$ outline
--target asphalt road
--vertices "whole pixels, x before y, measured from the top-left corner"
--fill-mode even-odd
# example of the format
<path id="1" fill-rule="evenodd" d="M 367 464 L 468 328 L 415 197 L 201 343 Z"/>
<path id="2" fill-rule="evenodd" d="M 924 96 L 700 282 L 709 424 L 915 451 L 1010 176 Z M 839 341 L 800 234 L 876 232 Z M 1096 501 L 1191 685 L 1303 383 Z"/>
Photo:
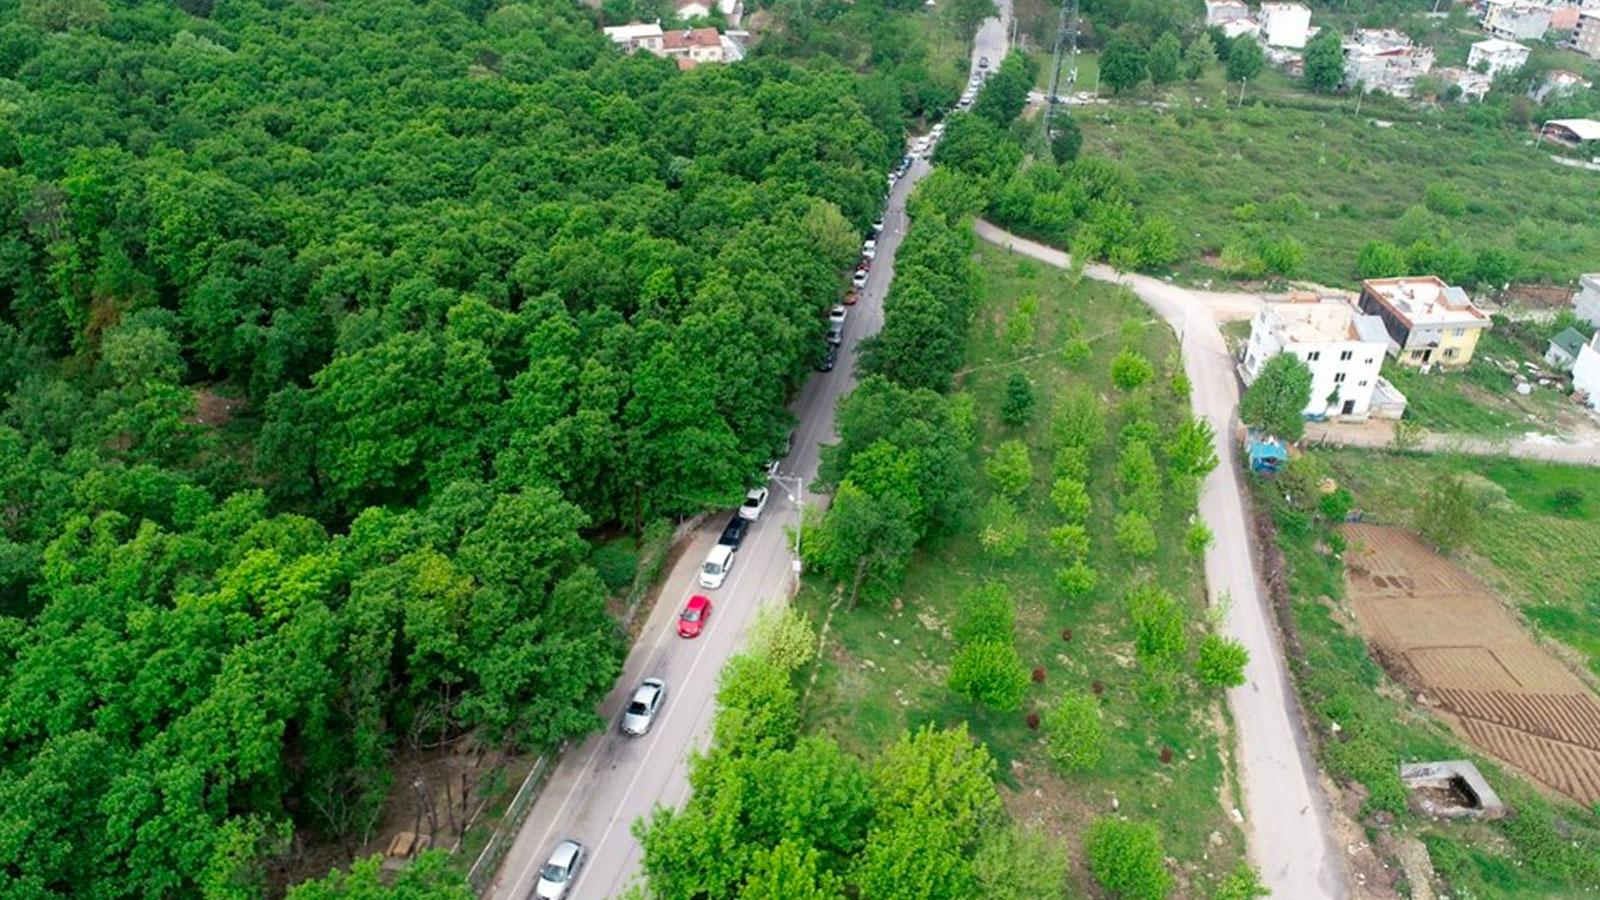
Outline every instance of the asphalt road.
<path id="1" fill-rule="evenodd" d="M 1189 290 L 1146 276 L 1121 274 L 1101 264 L 1086 267 L 1088 277 L 1126 285 L 1169 323 L 1180 339 L 1195 414 L 1209 421 L 1217 434 L 1218 465 L 1203 484 L 1199 512 L 1217 537 L 1204 559 L 1208 592 L 1214 602 L 1228 596 L 1226 632 L 1244 643 L 1250 654 L 1245 684 L 1227 693 L 1238 735 L 1238 762 L 1245 804 L 1244 828 L 1250 856 L 1275 898 L 1344 898 L 1350 895 L 1347 875 L 1335 845 L 1327 805 L 1301 724 L 1298 705 L 1284 667 L 1282 649 L 1254 563 L 1245 508 L 1235 464 L 1234 423 L 1239 394 L 1232 361 L 1209 304 Z M 1066 253 L 1010 234 L 982 220 L 975 227 L 982 239 L 1062 268 L 1071 264 Z"/>

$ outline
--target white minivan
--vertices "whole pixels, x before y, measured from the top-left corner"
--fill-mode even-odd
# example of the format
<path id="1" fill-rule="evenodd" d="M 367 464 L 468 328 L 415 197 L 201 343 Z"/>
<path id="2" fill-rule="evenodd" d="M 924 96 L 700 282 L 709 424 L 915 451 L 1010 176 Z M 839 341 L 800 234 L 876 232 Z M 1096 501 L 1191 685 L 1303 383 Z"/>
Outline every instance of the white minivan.
<path id="1" fill-rule="evenodd" d="M 712 590 L 719 588 L 722 584 L 732 567 L 734 554 L 733 548 L 718 543 L 710 552 L 701 570 L 699 577 L 699 584 L 704 588 Z"/>

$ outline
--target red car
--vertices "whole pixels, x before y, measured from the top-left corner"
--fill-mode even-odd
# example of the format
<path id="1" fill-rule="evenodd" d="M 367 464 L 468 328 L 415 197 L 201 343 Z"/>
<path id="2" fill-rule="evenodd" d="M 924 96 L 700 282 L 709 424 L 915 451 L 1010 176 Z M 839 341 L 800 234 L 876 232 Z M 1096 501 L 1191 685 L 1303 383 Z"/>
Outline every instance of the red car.
<path id="1" fill-rule="evenodd" d="M 700 634 L 706 621 L 710 615 L 712 607 L 709 599 L 702 595 L 694 595 L 680 614 L 678 622 L 678 635 L 683 638 L 694 638 Z"/>
<path id="2" fill-rule="evenodd" d="M 858 292 L 853 289 L 845 294 L 843 301 L 845 305 L 855 305 L 858 301 Z"/>

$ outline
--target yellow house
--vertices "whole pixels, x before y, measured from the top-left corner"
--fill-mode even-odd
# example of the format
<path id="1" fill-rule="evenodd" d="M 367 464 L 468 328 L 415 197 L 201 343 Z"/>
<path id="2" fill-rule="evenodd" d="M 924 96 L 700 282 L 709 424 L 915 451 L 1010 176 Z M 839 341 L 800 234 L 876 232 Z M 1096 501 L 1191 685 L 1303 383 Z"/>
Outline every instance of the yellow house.
<path id="1" fill-rule="evenodd" d="M 1456 367 L 1470 363 L 1480 335 L 1492 326 L 1489 316 L 1475 306 L 1461 288 L 1449 285 L 1434 276 L 1369 279 L 1363 282 L 1359 305 L 1363 312 L 1380 317 L 1390 338 L 1388 350 L 1401 365 Z"/>

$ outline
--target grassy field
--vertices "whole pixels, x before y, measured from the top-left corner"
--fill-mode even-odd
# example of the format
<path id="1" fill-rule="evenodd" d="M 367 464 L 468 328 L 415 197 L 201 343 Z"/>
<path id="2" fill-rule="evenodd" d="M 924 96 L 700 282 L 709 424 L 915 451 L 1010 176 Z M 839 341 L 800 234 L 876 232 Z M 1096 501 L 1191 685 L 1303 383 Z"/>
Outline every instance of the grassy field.
<path id="1" fill-rule="evenodd" d="M 1386 360 L 1383 375 L 1408 397 L 1407 416 L 1429 430 L 1495 437 L 1517 435 L 1530 431 L 1564 433 L 1586 421 L 1586 415 L 1563 393 L 1552 387 L 1534 385 L 1529 396 L 1518 395 L 1513 377 L 1498 364 L 1530 362 L 1543 363 L 1531 349 L 1492 330 L 1482 336 L 1473 359 L 1463 371 L 1423 373 Z"/>
<path id="2" fill-rule="evenodd" d="M 1442 723 L 1412 706 L 1404 689 L 1390 682 L 1350 624 L 1340 560 L 1326 553 L 1327 532 L 1286 509 L 1281 494 L 1261 486 L 1255 501 L 1275 511 L 1280 546 L 1285 553 L 1294 621 L 1304 652 L 1292 662 L 1306 712 L 1322 742 L 1322 763 L 1338 783 L 1360 782 L 1355 801 L 1376 847 L 1410 836 L 1422 840 L 1437 873 L 1449 882 L 1450 896 L 1519 898 L 1589 896 L 1600 886 L 1600 816 L 1545 797 L 1525 782 L 1461 744 Z M 1591 470 L 1500 460 L 1398 456 L 1355 449 L 1314 453 L 1371 519 L 1404 525 L 1422 487 L 1437 473 L 1452 472 L 1465 476 L 1486 505 L 1462 563 L 1519 606 L 1546 634 L 1585 652 L 1590 666 L 1600 672 L 1600 582 L 1600 489 Z M 1463 757 L 1475 759 L 1516 815 L 1491 824 L 1430 819 L 1408 811 L 1395 774 L 1396 762 Z"/>
<path id="3" fill-rule="evenodd" d="M 980 420 L 979 455 L 985 458 L 1001 440 L 1021 436 L 1029 446 L 1035 470 L 1034 486 L 1022 497 L 1030 541 L 1019 557 L 997 565 L 982 553 L 976 535 L 976 512 L 917 557 L 895 604 L 835 611 L 807 705 L 810 724 L 869 756 L 908 727 L 966 721 L 997 757 L 1013 813 L 1067 839 L 1079 859 L 1076 836 L 1091 818 L 1114 808 L 1161 823 L 1168 855 L 1178 860 L 1188 896 L 1206 896 L 1210 877 L 1229 870 L 1242 855 L 1242 840 L 1226 813 L 1235 804 L 1226 756 L 1232 741 L 1220 695 L 1202 695 L 1189 678 L 1172 710 L 1155 715 L 1136 698 L 1133 635 L 1122 593 L 1130 584 L 1155 580 L 1181 601 L 1195 642 L 1205 621 L 1201 572 L 1181 547 L 1186 520 L 1173 503 L 1157 526 L 1162 546 L 1154 559 L 1141 563 L 1123 557 L 1111 541 L 1117 438 L 1125 398 L 1108 383 L 1110 361 L 1125 344 L 1137 348 L 1154 363 L 1153 416 L 1166 434 L 1184 408 L 1168 386 L 1169 372 L 1178 362 L 1174 340 L 1131 295 L 1099 283 L 1070 284 L 1067 274 L 984 247 L 987 297 L 971 335 L 968 370 L 956 380 L 975 398 Z M 1088 599 L 1066 602 L 1055 593 L 1054 570 L 1060 565 L 1046 534 L 1059 520 L 1050 502 L 1052 400 L 1070 385 L 1088 385 L 1108 404 L 1107 434 L 1088 481 L 1095 507 L 1089 526 L 1100 584 Z M 948 628 L 963 592 L 987 580 L 1006 583 L 1017 602 L 1017 646 L 1025 666 L 1044 668 L 1045 681 L 1031 685 L 1022 712 L 994 714 L 955 695 L 946 687 L 947 663 L 957 651 Z M 1044 754 L 1040 733 L 1029 729 L 1024 714 L 1044 711 L 1067 691 L 1090 691 L 1098 682 L 1110 740 L 1101 765 L 1086 774 L 1059 776 Z M 1031 425 L 1018 430 L 1001 425 L 997 412 L 1007 379 L 1021 371 L 1034 382 L 1038 409 Z M 1035 336 L 1022 344 L 1005 338 L 1006 324 L 1027 294 L 1039 298 Z M 808 584 L 796 602 L 818 621 L 826 619 L 833 599 L 817 584 Z M 1088 339 L 1093 358 L 1069 367 L 1058 349 L 1073 335 Z M 981 508 L 988 495 L 981 485 L 973 509 Z"/>
<path id="4" fill-rule="evenodd" d="M 1600 245 L 1600 176 L 1554 164 L 1543 151 L 1517 135 L 1465 127 L 1458 113 L 1429 113 L 1371 103 L 1356 117 L 1352 100 L 1292 94 L 1278 73 L 1266 74 L 1257 89 L 1271 98 L 1271 106 L 1224 107 L 1215 72 L 1211 81 L 1172 92 L 1165 109 L 1146 102 L 1121 102 L 1080 116 L 1088 151 L 1120 159 L 1143 184 L 1145 207 L 1180 223 L 1192 256 L 1217 253 L 1229 243 L 1257 235 L 1292 234 L 1308 248 L 1301 276 L 1330 285 L 1350 285 L 1356 277 L 1357 255 L 1366 241 L 1386 240 L 1409 246 L 1417 232 L 1452 235 L 1474 251 L 1493 246 L 1511 251 L 1524 271 L 1566 281 L 1594 266 L 1594 248 Z M 1435 205 L 1450 211 L 1446 215 L 1424 210 L 1400 222 L 1410 207 L 1422 207 L 1429 187 L 1461 202 Z M 1202 278 L 1216 273 L 1208 267 L 1190 267 L 1184 275 Z M 1385 128 L 1373 119 L 1394 120 Z"/>

